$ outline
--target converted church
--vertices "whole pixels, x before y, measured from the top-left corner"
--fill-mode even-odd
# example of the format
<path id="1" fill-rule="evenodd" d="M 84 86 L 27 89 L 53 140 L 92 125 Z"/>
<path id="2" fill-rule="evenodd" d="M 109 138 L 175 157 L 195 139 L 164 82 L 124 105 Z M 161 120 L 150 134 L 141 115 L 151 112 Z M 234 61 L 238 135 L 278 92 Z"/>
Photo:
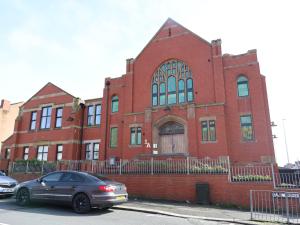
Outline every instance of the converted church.
<path id="1" fill-rule="evenodd" d="M 114 78 L 106 78 L 102 98 L 88 99 L 83 100 L 72 95 L 51 83 L 47 84 L 20 107 L 20 113 L 15 122 L 14 134 L 3 142 L 1 168 L 6 168 L 7 162 L 21 159 L 35 159 L 47 161 L 64 160 L 112 160 L 148 157 L 163 157 L 228 158 L 235 163 L 270 163 L 275 162 L 265 78 L 260 72 L 256 49 L 239 55 L 223 54 L 220 39 L 209 42 L 169 18 L 137 56 L 126 60 L 126 69 L 124 75 Z"/>

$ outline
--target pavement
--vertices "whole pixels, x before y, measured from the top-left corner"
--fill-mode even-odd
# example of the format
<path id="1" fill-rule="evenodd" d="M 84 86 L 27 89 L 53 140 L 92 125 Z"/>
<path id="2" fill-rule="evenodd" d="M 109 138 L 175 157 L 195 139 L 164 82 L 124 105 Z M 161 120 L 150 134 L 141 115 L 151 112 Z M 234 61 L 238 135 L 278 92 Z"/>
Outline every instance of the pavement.
<path id="1" fill-rule="evenodd" d="M 263 224 L 260 222 L 250 221 L 250 212 L 241 210 L 233 209 L 226 209 L 213 206 L 206 206 L 188 203 L 182 203 L 164 202 L 151 200 L 147 200 L 133 199 L 124 204 L 115 206 L 113 208 L 121 210 L 126 210 L 156 214 L 164 215 L 182 218 L 189 218 L 200 219 L 209 221 L 213 221 L 226 222 L 238 224 L 248 224 L 252 225 L 255 224 Z"/>

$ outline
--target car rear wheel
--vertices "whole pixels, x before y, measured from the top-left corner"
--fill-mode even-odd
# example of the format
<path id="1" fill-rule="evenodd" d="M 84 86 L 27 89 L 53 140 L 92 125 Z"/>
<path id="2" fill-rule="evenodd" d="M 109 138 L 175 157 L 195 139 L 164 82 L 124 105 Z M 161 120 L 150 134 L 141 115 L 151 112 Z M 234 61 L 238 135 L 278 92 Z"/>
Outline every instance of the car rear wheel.
<path id="1" fill-rule="evenodd" d="M 24 188 L 21 188 L 17 193 L 16 197 L 16 201 L 18 205 L 23 206 L 28 205 L 30 202 L 30 195 L 28 189 Z"/>
<path id="2" fill-rule="evenodd" d="M 73 210 L 77 213 L 83 214 L 84 213 L 88 213 L 90 211 L 91 207 L 90 201 L 88 196 L 87 195 L 83 193 L 79 193 L 74 197 L 72 202 Z"/>

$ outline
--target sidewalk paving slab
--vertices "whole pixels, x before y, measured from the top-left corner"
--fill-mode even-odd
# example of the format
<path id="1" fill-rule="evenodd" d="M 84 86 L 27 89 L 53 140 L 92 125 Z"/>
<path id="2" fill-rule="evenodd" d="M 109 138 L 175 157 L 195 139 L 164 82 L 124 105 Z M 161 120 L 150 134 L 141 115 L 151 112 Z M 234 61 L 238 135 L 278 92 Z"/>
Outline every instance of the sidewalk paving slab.
<path id="1" fill-rule="evenodd" d="M 137 211 L 141 212 L 164 215 L 183 218 L 190 218 L 206 220 L 215 221 L 226 222 L 240 224 L 248 224 L 252 225 L 257 224 L 267 224 L 263 223 L 254 221 L 250 221 L 250 212 L 241 210 L 229 209 L 225 209 L 212 206 L 208 206 L 186 203 L 177 203 L 161 201 L 143 200 L 138 200 L 130 200 L 126 203 L 121 205 L 114 206 L 113 208 L 123 210 Z"/>

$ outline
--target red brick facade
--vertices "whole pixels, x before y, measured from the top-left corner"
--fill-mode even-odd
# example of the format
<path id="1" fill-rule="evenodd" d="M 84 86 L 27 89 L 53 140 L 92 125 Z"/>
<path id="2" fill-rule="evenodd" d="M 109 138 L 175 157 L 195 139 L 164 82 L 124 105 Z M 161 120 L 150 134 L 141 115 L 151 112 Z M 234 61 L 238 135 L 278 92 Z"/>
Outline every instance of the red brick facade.
<path id="1" fill-rule="evenodd" d="M 102 99 L 94 99 L 82 101 L 50 83 L 45 86 L 22 106 L 20 114 L 15 123 L 14 134 L 3 143 L 1 157 L 13 160 L 24 158 L 24 148 L 29 147 L 28 159 L 37 158 L 38 146 L 48 146 L 47 161 L 56 161 L 58 144 L 63 146 L 62 159 L 71 160 L 86 159 L 87 144 L 91 144 L 91 155 L 100 160 L 115 158 L 131 159 L 143 155 L 152 155 L 154 150 L 159 154 L 165 153 L 169 156 L 179 155 L 203 158 L 229 156 L 231 161 L 240 163 L 263 162 L 274 162 L 275 158 L 271 131 L 265 78 L 260 72 L 256 51 L 252 50 L 240 55 L 222 55 L 220 39 L 209 43 L 169 18 L 136 58 L 127 60 L 126 73 L 118 78 L 106 78 Z M 156 81 L 155 74 L 167 62 L 179 62 L 176 66 L 180 71 L 182 63 L 189 67 L 190 73 L 186 73 L 184 78 L 176 77 L 175 104 L 154 104 L 153 95 L 153 85 Z M 241 118 L 244 114 L 251 117 L 252 137 L 245 141 L 242 137 Z M 238 97 L 238 79 L 242 74 L 247 80 L 249 95 Z M 46 118 L 44 122 L 51 118 L 49 128 L 41 129 L 42 115 L 43 108 L 51 106 L 51 115 Z M 161 84 L 165 78 L 165 97 L 167 102 L 172 90 L 167 85 L 168 76 L 159 78 Z M 58 108 L 62 108 L 62 123 L 60 128 L 55 128 L 57 117 L 56 113 Z M 184 97 L 180 100 L 179 80 L 184 79 Z M 36 127 L 30 131 L 32 112 L 36 112 Z M 178 132 L 173 133 L 166 124 L 179 125 Z M 205 126 L 214 130 L 209 131 L 211 139 L 205 140 Z M 188 81 L 191 77 L 193 84 L 189 100 Z M 159 89 L 157 93 L 158 102 L 163 102 Z M 112 105 L 112 100 L 118 98 L 118 107 Z M 101 105 L 101 111 L 96 112 L 96 105 Z M 88 115 L 89 106 L 95 106 L 90 108 L 93 113 Z M 111 132 L 115 132 L 116 141 L 112 136 Z M 99 158 L 96 150 L 99 143 Z M 117 108 L 116 112 L 112 112 L 113 107 Z M 6 152 L 10 148 L 10 157 Z M 88 120 L 94 121 L 88 125 Z M 171 68 L 169 76 L 173 73 Z"/>

